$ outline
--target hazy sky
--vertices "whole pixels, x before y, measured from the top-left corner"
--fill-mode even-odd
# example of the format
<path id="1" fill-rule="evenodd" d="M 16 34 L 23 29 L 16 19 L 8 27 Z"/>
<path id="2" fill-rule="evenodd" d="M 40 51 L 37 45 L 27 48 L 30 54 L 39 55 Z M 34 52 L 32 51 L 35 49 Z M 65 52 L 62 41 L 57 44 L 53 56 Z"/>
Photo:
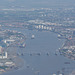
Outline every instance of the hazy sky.
<path id="1" fill-rule="evenodd" d="M 63 6 L 61 7 L 66 6 L 71 6 L 75 5 L 75 0 L 0 0 L 0 6 L 8 7 L 16 5 L 14 6 L 25 6 L 26 8 L 30 7 L 28 8 L 32 7 L 30 8 L 35 8 L 38 7 L 36 8 L 41 7 L 45 7 L 58 6 Z"/>

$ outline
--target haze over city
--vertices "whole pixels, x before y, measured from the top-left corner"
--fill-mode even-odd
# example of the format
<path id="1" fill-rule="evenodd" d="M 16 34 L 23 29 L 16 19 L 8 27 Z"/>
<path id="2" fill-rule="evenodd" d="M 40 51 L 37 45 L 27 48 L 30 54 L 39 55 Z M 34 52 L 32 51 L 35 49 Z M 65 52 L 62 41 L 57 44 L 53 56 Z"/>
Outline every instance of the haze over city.
<path id="1" fill-rule="evenodd" d="M 0 75 L 75 75 L 75 0 L 0 0 Z"/>
<path id="2" fill-rule="evenodd" d="M 75 0 L 0 0 L 0 7 L 5 8 L 10 8 L 14 6 L 17 8 L 21 7 L 28 8 L 41 8 L 46 7 L 44 8 L 57 7 L 70 7 L 75 6 Z"/>

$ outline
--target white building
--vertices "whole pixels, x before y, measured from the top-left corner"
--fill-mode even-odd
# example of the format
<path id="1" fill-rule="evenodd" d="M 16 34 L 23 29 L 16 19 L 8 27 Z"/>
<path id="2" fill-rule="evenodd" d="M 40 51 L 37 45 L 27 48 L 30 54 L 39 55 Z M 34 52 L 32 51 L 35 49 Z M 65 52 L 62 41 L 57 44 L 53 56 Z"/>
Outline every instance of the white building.
<path id="1" fill-rule="evenodd" d="M 16 65 L 12 62 L 6 62 L 5 65 L 8 66 L 13 66 Z"/>
<path id="2" fill-rule="evenodd" d="M 7 59 L 7 52 L 5 52 L 3 53 L 0 54 L 0 59 Z"/>

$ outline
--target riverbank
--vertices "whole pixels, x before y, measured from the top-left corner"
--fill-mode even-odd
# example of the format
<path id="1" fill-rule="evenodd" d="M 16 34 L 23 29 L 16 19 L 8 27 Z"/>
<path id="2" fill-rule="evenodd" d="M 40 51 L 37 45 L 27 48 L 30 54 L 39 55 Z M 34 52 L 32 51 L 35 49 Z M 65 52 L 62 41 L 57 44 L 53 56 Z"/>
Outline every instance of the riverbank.
<path id="1" fill-rule="evenodd" d="M 39 74 L 42 75 L 47 75 L 51 74 L 51 75 L 55 73 L 56 74 L 57 74 L 59 70 L 61 74 L 62 73 L 62 69 L 65 68 L 71 67 L 75 66 L 74 61 L 71 60 L 66 58 L 63 56 L 59 54 L 57 55 L 55 55 L 56 50 L 57 50 L 61 47 L 64 42 L 63 40 L 59 40 L 57 37 L 57 35 L 51 32 L 45 31 L 46 32 L 42 32 L 34 30 L 33 31 L 25 29 L 20 29 L 16 28 L 12 29 L 14 28 L 10 28 L 8 29 L 20 31 L 21 32 L 27 36 L 26 43 L 26 47 L 24 48 L 18 48 L 19 53 L 24 54 L 24 56 L 21 56 L 22 60 L 23 58 L 25 62 L 26 60 L 26 64 L 23 68 L 16 72 L 15 71 L 10 73 L 9 72 L 5 74 L 1 74 L 4 75 L 11 75 L 9 74 L 14 75 L 22 75 L 20 74 L 25 75 L 25 74 L 28 75 L 35 75 L 35 73 L 38 74 L 35 72 L 39 71 Z M 31 39 L 32 34 L 36 35 L 35 36 L 35 39 Z M 70 64 L 64 64 L 64 62 L 70 62 Z M 34 55 L 37 53 L 41 53 L 41 55 Z M 68 74 L 69 72 L 67 73 L 66 71 L 65 74 Z M 31 56 L 30 54 L 32 53 L 33 55 Z M 46 54 L 49 53 L 49 56 Z"/>

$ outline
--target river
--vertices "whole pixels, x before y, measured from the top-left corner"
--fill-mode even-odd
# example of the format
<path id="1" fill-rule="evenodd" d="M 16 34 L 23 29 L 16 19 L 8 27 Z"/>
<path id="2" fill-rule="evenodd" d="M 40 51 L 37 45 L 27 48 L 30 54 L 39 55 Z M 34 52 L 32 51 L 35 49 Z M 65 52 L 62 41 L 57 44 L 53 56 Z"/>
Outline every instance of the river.
<path id="1" fill-rule="evenodd" d="M 63 75 L 69 75 L 67 74 L 75 69 L 74 65 L 75 67 L 75 61 L 67 58 L 59 54 L 58 49 L 61 47 L 65 40 L 60 40 L 57 38 L 57 34 L 50 32 L 46 31 L 48 32 L 44 31 L 42 32 L 34 30 L 23 29 L 17 28 L 4 28 L 2 29 L 7 29 L 16 30 L 23 33 L 25 35 L 26 35 L 27 38 L 25 44 L 26 42 L 26 47 L 24 48 L 18 48 L 18 49 L 20 53 L 25 53 L 23 54 L 25 55 L 20 57 L 25 60 L 25 62 L 24 67 L 16 71 L 10 72 L 8 72 L 1 75 L 51 75 L 55 74 L 58 75 L 59 72 L 59 74 L 64 73 L 66 73 Z M 35 39 L 31 39 L 31 37 L 34 33 L 35 37 Z M 70 62 L 70 64 L 64 64 L 64 62 Z M 55 55 L 55 53 L 57 50 L 57 55 Z"/>

